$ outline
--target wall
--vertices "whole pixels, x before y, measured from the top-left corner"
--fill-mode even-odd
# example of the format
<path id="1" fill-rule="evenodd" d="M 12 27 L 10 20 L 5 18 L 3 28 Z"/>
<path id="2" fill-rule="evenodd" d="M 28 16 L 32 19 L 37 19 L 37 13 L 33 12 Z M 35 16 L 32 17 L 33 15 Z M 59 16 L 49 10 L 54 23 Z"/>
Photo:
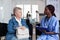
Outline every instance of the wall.
<path id="1" fill-rule="evenodd" d="M 8 23 L 8 21 L 11 17 L 11 8 L 12 4 L 11 6 L 11 0 L 7 0 L 3 1 L 5 0 L 0 0 L 0 22 L 4 23 Z"/>
<path id="2" fill-rule="evenodd" d="M 11 17 L 11 14 L 14 12 L 12 12 L 14 7 L 18 4 L 35 4 L 39 5 L 39 12 L 42 13 L 43 13 L 45 5 L 45 0 L 7 0 L 3 1 L 5 0 L 0 0 L 0 22 L 4 23 L 8 23 L 8 22 Z M 2 9 L 2 10 L 1 11 L 1 9 Z"/>

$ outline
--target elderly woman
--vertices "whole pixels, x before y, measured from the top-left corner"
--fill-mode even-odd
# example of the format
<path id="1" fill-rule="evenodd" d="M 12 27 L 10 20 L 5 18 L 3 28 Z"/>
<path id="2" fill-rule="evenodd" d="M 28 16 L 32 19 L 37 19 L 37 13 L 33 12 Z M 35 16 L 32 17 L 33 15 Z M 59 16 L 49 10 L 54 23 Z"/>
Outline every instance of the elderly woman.
<path id="1" fill-rule="evenodd" d="M 18 40 L 16 36 L 16 28 L 20 26 L 21 29 L 24 30 L 26 30 L 24 29 L 29 27 L 26 25 L 26 21 L 20 17 L 22 17 L 22 9 L 18 7 L 16 7 L 13 9 L 14 17 L 12 17 L 9 21 L 7 28 L 8 31 L 6 36 L 6 40 Z M 25 39 L 18 39 L 21 40 L 30 40 L 27 38 L 23 38 Z"/>

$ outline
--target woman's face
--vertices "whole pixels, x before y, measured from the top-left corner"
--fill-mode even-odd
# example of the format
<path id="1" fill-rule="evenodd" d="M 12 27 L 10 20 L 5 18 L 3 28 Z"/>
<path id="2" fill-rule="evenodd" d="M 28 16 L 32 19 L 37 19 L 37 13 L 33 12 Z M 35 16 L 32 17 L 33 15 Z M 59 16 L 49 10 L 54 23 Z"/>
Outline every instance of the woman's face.
<path id="1" fill-rule="evenodd" d="M 44 11 L 45 16 L 46 15 L 50 15 L 51 14 L 50 10 L 46 7 Z"/>
<path id="2" fill-rule="evenodd" d="M 22 14 L 22 10 L 18 9 L 16 9 L 15 14 L 16 17 L 21 18 Z"/>

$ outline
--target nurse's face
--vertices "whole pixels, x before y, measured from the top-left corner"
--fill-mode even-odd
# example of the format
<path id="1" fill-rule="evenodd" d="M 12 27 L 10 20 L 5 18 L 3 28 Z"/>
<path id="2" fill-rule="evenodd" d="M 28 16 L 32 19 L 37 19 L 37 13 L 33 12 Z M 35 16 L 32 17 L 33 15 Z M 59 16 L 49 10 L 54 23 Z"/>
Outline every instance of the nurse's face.
<path id="1" fill-rule="evenodd" d="M 22 16 L 22 10 L 18 9 L 16 9 L 15 14 L 16 17 L 21 18 Z"/>
<path id="2" fill-rule="evenodd" d="M 46 7 L 44 11 L 45 16 L 46 15 L 50 15 L 51 14 L 50 10 Z"/>

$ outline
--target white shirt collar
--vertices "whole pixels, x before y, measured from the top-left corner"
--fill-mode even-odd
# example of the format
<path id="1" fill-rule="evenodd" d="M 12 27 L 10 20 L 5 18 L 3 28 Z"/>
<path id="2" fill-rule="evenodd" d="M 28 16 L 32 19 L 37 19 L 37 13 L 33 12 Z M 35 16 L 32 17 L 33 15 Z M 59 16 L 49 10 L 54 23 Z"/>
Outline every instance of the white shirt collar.
<path id="1" fill-rule="evenodd" d="M 21 17 L 19 21 L 15 16 L 16 21 L 18 22 L 19 26 L 22 26 L 21 21 Z"/>

